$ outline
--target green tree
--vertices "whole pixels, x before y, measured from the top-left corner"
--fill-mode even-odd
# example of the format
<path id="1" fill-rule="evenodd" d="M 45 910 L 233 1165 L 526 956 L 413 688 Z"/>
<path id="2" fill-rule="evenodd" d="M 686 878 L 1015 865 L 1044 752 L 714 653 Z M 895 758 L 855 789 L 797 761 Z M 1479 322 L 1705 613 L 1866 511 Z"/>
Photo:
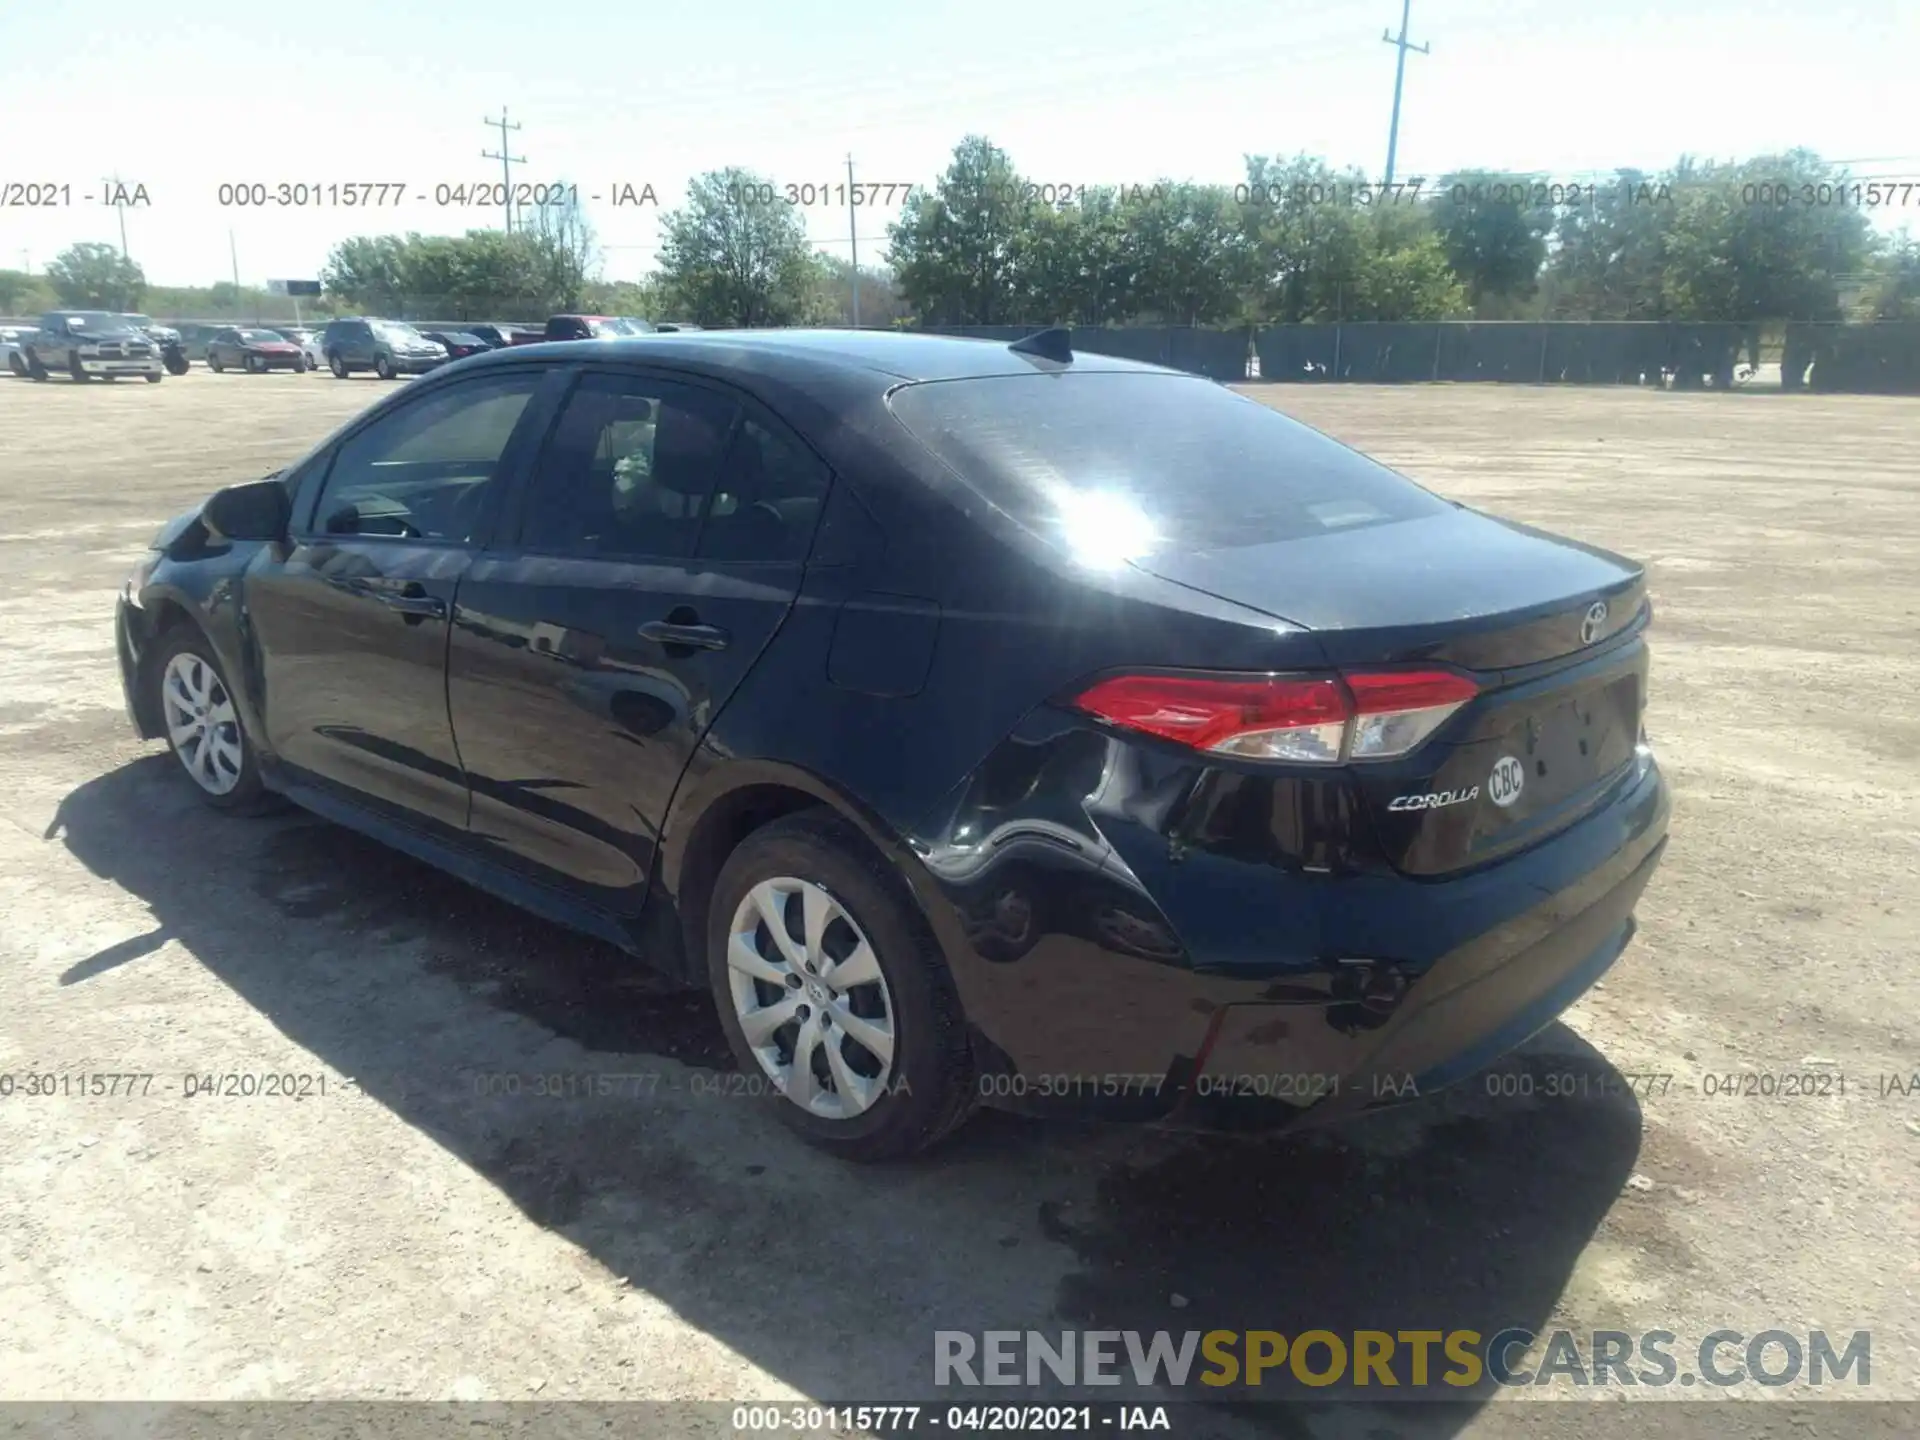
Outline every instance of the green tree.
<path id="1" fill-rule="evenodd" d="M 1384 244 L 1379 237 L 1361 250 L 1344 309 L 1348 319 L 1413 322 L 1442 320 L 1467 314 L 1469 307 L 1467 292 L 1451 268 L 1440 236 L 1430 231 L 1424 231 Z"/>
<path id="2" fill-rule="evenodd" d="M 1866 270 L 1877 249 L 1865 211 L 1842 200 L 1849 174 L 1803 149 L 1730 165 L 1703 165 L 1689 182 L 1672 182 L 1671 215 L 1663 255 L 1663 293 L 1669 313 L 1680 319 L 1748 322 L 1767 320 L 1835 320 L 1841 318 L 1841 281 Z"/>
<path id="3" fill-rule="evenodd" d="M 599 270 L 600 258 L 596 237 L 578 197 L 578 187 L 563 181 L 558 188 L 570 197 L 566 202 L 523 209 L 523 217 L 530 213 L 532 222 L 510 239 L 519 240 L 524 236 L 530 238 L 538 287 L 554 311 L 565 313 L 577 309 L 585 287 Z"/>
<path id="4" fill-rule="evenodd" d="M 47 266 L 46 276 L 62 306 L 130 312 L 138 310 L 147 285 L 143 270 L 112 245 L 84 241 L 68 248 Z"/>
<path id="5" fill-rule="evenodd" d="M 680 315 L 704 326 L 755 327 L 797 324 L 816 318 L 819 299 L 819 266 L 798 211 L 783 203 L 762 204 L 752 198 L 770 184 L 764 177 L 736 167 L 705 174 L 690 184 L 687 205 L 663 216 L 659 281 L 669 303 Z"/>
<path id="6" fill-rule="evenodd" d="M 1345 201 L 1365 179 L 1358 171 L 1338 172 L 1317 158 L 1300 155 L 1289 158 L 1247 156 L 1246 180 L 1236 196 L 1245 246 L 1247 320 L 1257 323 L 1295 323 L 1348 319 L 1369 249 L 1387 232 L 1369 226 L 1369 211 Z"/>
<path id="7" fill-rule="evenodd" d="M 25 271 L 6 269 L 0 269 L 0 315 L 32 315 L 48 308 L 55 302 L 52 291 L 40 278 Z"/>
<path id="8" fill-rule="evenodd" d="M 651 277 L 640 282 L 599 280 L 586 282 L 579 303 L 589 313 L 637 317 L 652 320 L 677 320 L 685 317 L 667 314 L 668 301 L 656 279 Z"/>
<path id="9" fill-rule="evenodd" d="M 398 307 L 406 291 L 405 254 L 410 237 L 387 235 L 354 237 L 334 245 L 321 274 L 325 294 L 335 296 L 354 309 L 376 312 Z"/>
<path id="10" fill-rule="evenodd" d="M 1665 285 L 1666 249 L 1674 213 L 1671 197 L 1674 182 L 1691 174 L 1691 162 L 1683 159 L 1676 169 L 1658 177 L 1635 169 L 1617 170 L 1609 181 L 1598 182 L 1559 208 L 1542 288 L 1544 314 L 1548 319 L 1575 320 L 1648 321 L 1668 318 Z"/>
<path id="11" fill-rule="evenodd" d="M 1025 195 L 1023 182 L 1007 154 L 982 136 L 970 134 L 956 147 L 951 163 L 932 189 L 915 192 L 889 230 L 891 260 L 904 296 L 923 322 L 938 324 L 1010 324 L 1035 317 L 1007 313 L 1030 300 L 1021 293 L 1018 270 L 1023 244 L 1031 246 L 1030 230 L 1039 206 Z"/>
<path id="12" fill-rule="evenodd" d="M 1508 319 L 1535 294 L 1555 219 L 1553 208 L 1537 193 L 1531 176 L 1471 169 L 1442 177 L 1432 207 L 1432 221 L 1453 272 L 1462 281 L 1475 314 Z"/>
<path id="13" fill-rule="evenodd" d="M 889 267 L 862 264 L 859 268 L 859 317 L 862 328 L 892 328 L 911 313 L 898 289 L 896 278 Z M 818 300 L 814 307 L 822 323 L 850 327 L 853 323 L 853 266 L 847 258 L 833 255 L 821 257 L 818 269 Z"/>
<path id="14" fill-rule="evenodd" d="M 1174 325 L 1209 325 L 1236 319 L 1251 275 L 1251 245 L 1242 228 L 1233 195 L 1226 187 L 1163 182 L 1127 194 L 1126 250 L 1135 284 L 1131 309 L 1141 318 Z"/>
<path id="15" fill-rule="evenodd" d="M 1920 242 L 1904 233 L 1884 259 L 1866 300 L 1866 316 L 1875 321 L 1920 321 Z"/>

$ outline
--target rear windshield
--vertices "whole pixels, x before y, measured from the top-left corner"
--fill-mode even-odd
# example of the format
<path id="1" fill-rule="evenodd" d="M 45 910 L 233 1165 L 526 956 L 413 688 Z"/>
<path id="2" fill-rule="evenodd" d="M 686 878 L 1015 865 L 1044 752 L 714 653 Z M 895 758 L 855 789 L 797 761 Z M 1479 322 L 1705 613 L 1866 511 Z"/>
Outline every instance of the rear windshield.
<path id="1" fill-rule="evenodd" d="M 1447 503 L 1384 467 L 1303 424 L 1205 379 L 1154 374 L 1092 372 L 985 377 L 907 385 L 891 397 L 895 417 L 980 495 L 1022 525 L 1069 550 L 1083 550 L 1091 534 L 1118 559 L 1139 560 L 1157 553 L 1236 547 L 1379 525 L 1443 512 Z"/>

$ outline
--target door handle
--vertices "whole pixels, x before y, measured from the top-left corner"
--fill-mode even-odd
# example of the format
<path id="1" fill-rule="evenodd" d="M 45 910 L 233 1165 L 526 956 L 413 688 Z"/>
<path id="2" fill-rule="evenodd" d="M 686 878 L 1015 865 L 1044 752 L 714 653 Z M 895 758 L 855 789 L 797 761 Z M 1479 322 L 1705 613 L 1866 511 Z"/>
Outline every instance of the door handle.
<path id="1" fill-rule="evenodd" d="M 717 626 L 695 623 L 677 623 L 665 620 L 645 622 L 638 628 L 642 638 L 659 643 L 669 648 L 678 647 L 719 651 L 726 648 L 730 641 L 729 633 Z"/>
<path id="2" fill-rule="evenodd" d="M 376 596 L 383 605 L 406 616 L 417 617 L 444 618 L 447 613 L 446 601 L 438 597 L 423 595 L 383 594 Z"/>
<path id="3" fill-rule="evenodd" d="M 445 618 L 448 606 L 443 598 L 428 594 L 424 587 L 417 581 L 370 580 L 361 582 L 357 588 L 384 606 L 409 618 Z"/>

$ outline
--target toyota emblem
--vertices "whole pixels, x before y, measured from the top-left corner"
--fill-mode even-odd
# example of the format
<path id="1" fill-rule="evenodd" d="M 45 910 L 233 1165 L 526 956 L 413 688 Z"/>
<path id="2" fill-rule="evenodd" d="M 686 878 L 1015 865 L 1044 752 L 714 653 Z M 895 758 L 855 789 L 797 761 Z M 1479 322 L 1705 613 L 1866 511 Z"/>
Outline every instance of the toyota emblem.
<path id="1" fill-rule="evenodd" d="M 1586 611 L 1581 625 L 1580 640 L 1583 645 L 1591 645 L 1603 631 L 1609 612 L 1607 604 L 1603 601 L 1595 601 Z"/>

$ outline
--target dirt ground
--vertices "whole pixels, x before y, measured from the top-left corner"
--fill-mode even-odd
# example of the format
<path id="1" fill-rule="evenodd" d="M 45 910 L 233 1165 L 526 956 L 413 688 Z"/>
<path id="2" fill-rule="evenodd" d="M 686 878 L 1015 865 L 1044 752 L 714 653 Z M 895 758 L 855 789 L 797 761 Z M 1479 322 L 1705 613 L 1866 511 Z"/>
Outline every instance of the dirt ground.
<path id="1" fill-rule="evenodd" d="M 109 627 L 114 592 L 160 522 L 211 489 L 282 465 L 387 388 L 376 380 L 194 373 L 159 385 L 0 384 L 0 948 L 0 1072 L 151 1074 L 144 1094 L 0 1097 L 0 1399 L 927 1399 L 935 1328 L 1669 1329 L 1687 1344 L 1713 1330 L 1872 1331 L 1872 1397 L 1920 1399 L 1920 1099 L 1881 1090 L 1920 1069 L 1920 404 L 1899 399 L 1446 387 L 1249 389 L 1451 496 L 1647 560 L 1656 607 L 1651 737 L 1677 792 L 1672 845 L 1641 909 L 1641 936 L 1601 986 L 1499 1074 L 1536 1081 L 1532 1097 L 1496 1098 L 1481 1081 L 1326 1137 L 1236 1142 L 981 1117 L 938 1155 L 904 1167 L 853 1169 L 803 1149 L 754 1102 L 709 1092 L 727 1060 L 710 1002 L 658 993 L 630 962 L 311 817 L 227 821 L 201 809 L 161 748 L 134 741 L 123 715 Z M 1245 1432 L 1316 1435 L 1543 1434 L 1538 1406 L 1380 1407 L 1351 1403 Z M 307 1099 L 186 1095 L 183 1077 L 272 1073 L 324 1077 Z M 1845 1095 L 1710 1094 L 1716 1076 L 1844 1073 Z M 1672 1076 L 1638 1098 L 1546 1098 L 1550 1074 Z M 628 1075 L 613 1098 L 532 1097 L 539 1076 Z"/>

